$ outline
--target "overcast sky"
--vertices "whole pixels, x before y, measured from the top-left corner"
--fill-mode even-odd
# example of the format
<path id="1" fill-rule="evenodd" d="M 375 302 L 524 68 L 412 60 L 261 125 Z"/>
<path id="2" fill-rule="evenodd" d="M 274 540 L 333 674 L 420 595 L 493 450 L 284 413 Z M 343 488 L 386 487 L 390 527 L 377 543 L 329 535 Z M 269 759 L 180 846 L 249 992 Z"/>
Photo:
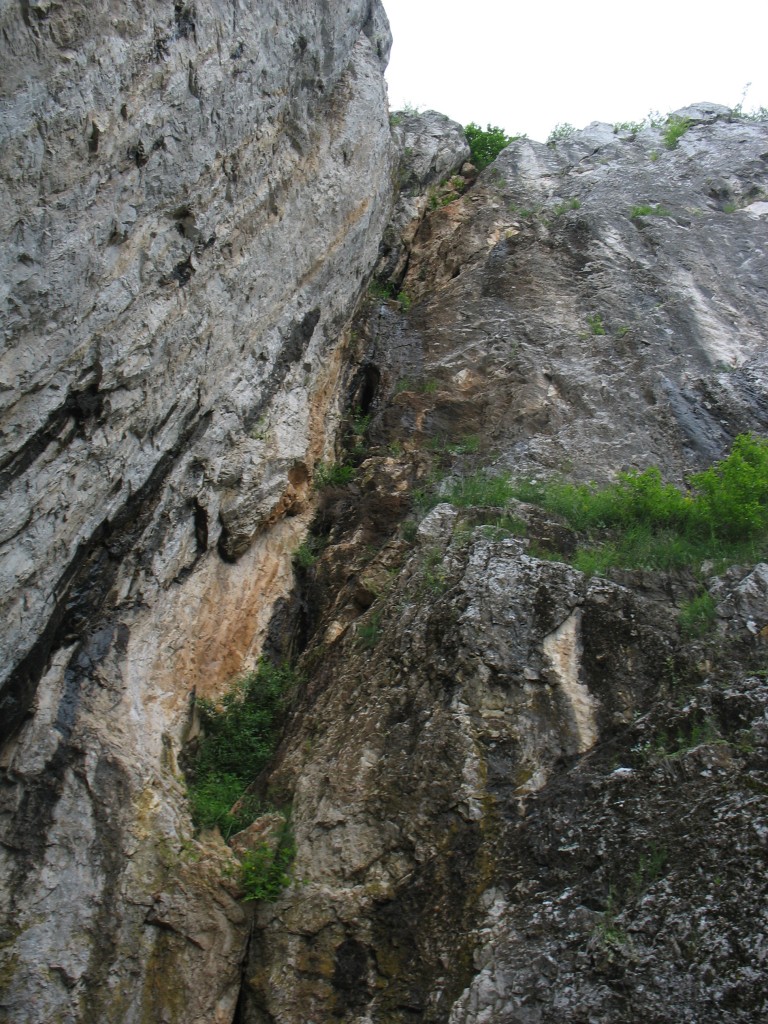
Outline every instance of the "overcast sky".
<path id="1" fill-rule="evenodd" d="M 665 113 L 702 100 L 736 106 L 748 82 L 745 110 L 768 105 L 768 0 L 721 5 L 687 0 L 581 0 L 577 2 L 512 0 L 384 0 L 395 40 L 388 74 L 390 109 L 400 109 L 406 104 L 439 111 L 462 123 L 491 124 L 544 141 L 556 123 L 568 122 L 580 129 L 592 121 L 640 120 L 651 110 Z"/>

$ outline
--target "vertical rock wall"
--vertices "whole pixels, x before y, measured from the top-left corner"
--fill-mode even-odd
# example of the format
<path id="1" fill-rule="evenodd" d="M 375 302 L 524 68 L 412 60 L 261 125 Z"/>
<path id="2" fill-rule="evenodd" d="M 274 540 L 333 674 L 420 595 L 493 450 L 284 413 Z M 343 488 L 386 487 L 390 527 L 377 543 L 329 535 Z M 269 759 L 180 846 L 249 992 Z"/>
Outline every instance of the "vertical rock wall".
<path id="1" fill-rule="evenodd" d="M 247 1024 L 340 1020 L 350 1024 L 598 1024 L 644 1021 L 753 1024 L 768 1013 L 763 908 L 766 904 L 768 573 L 766 565 L 736 565 L 714 578 L 715 561 L 653 570 L 654 536 L 640 568 L 582 572 L 571 564 L 578 536 L 563 520 L 509 497 L 478 475 L 608 481 L 619 471 L 653 465 L 678 484 L 726 453 L 734 434 L 768 430 L 766 213 L 768 125 L 741 123 L 721 107 L 685 111 L 692 124 L 673 150 L 653 126 L 631 136 L 597 124 L 553 148 L 520 139 L 468 186 L 406 196 L 418 225 L 396 219 L 383 271 L 393 274 L 393 298 L 370 298 L 356 327 L 367 344 L 361 378 L 378 381 L 365 432 L 353 422 L 347 436 L 357 475 L 346 487 L 325 491 L 314 529 L 318 558 L 304 573 L 305 683 L 265 786 L 291 800 L 297 849 L 294 885 L 258 913 L 242 1006 Z M 409 166 L 429 170 L 438 120 L 429 114 L 421 131 L 408 119 L 400 181 L 410 182 Z M 712 614 L 699 632 L 685 623 L 696 601 Z"/>
<path id="2" fill-rule="evenodd" d="M 192 843 L 175 755 L 188 713 L 190 691 L 213 692 L 257 651 L 273 600 L 290 584 L 290 553 L 302 525 L 310 472 L 324 449 L 351 311 L 374 260 L 390 207 L 392 155 L 383 74 L 391 38 L 378 0 L 325 3 L 237 0 L 4 1 L 0 5 L 0 198 L 3 349 L 0 358 L 0 617 L 3 624 L 0 692 L 4 774 L 2 784 L 2 1005 L 9 1021 L 229 1021 L 234 1011 L 247 924 L 226 880 L 227 850 Z"/>

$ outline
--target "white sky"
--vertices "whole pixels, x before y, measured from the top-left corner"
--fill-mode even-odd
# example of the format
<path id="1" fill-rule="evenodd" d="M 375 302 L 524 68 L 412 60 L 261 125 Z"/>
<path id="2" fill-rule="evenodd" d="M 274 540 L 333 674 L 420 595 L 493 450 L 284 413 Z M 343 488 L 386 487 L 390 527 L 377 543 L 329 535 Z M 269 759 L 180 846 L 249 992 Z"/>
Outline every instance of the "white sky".
<path id="1" fill-rule="evenodd" d="M 736 106 L 749 82 L 744 110 L 768 105 L 768 0 L 744 0 L 734 6 L 690 0 L 539 0 L 383 0 L 395 39 L 387 75 L 391 110 L 410 104 L 422 109 L 435 109 L 464 124 L 497 125 L 510 134 L 524 133 L 543 142 L 556 123 L 567 122 L 580 129 L 592 121 L 641 120 L 651 110 L 665 113 L 702 100 Z"/>

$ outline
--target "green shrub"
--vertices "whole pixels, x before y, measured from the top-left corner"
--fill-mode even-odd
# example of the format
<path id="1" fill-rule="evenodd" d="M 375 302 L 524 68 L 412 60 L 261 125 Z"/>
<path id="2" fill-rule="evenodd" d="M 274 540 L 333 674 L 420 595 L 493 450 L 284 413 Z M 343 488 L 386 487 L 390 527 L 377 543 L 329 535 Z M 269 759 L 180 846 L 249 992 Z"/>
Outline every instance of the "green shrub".
<path id="1" fill-rule="evenodd" d="M 446 589 L 448 577 L 447 571 L 443 564 L 443 551 L 437 547 L 430 547 L 424 552 L 422 570 L 423 588 L 435 594 L 441 593 Z"/>
<path id="2" fill-rule="evenodd" d="M 490 475 L 481 471 L 457 480 L 441 499 L 458 507 L 484 506 L 489 507 L 504 507 L 513 495 L 513 488 L 508 474 Z"/>
<path id="3" fill-rule="evenodd" d="M 527 529 L 526 524 L 521 518 L 506 515 L 493 518 L 482 524 L 480 528 L 483 535 L 492 540 L 498 541 L 510 537 L 522 537 L 526 535 Z"/>
<path id="4" fill-rule="evenodd" d="M 297 567 L 304 570 L 310 569 L 317 562 L 318 552 L 315 538 L 309 538 L 301 543 L 298 548 L 294 551 L 292 558 L 293 564 Z"/>
<path id="5" fill-rule="evenodd" d="M 499 153 L 515 139 L 520 137 L 507 136 L 502 128 L 488 124 L 485 130 L 473 122 L 463 128 L 469 145 L 471 153 L 471 162 L 480 170 L 484 169 L 497 157 Z"/>
<path id="6" fill-rule="evenodd" d="M 274 849 L 265 841 L 252 850 L 246 852 L 241 863 L 241 874 L 240 883 L 244 893 L 243 900 L 248 901 L 257 901 L 273 902 L 291 882 L 291 867 L 295 854 L 295 843 L 287 820 L 281 832 L 278 846 Z"/>
<path id="7" fill-rule="evenodd" d="M 740 120 L 751 122 L 759 122 L 768 120 L 768 108 L 762 106 L 755 108 L 748 112 L 744 111 L 741 105 L 737 105 L 731 112 L 732 116 Z"/>
<path id="8" fill-rule="evenodd" d="M 630 213 L 630 218 L 634 219 L 643 216 L 671 216 L 671 212 L 660 204 L 654 205 L 640 204 L 632 207 Z"/>
<path id="9" fill-rule="evenodd" d="M 247 826 L 253 818 L 248 815 L 244 818 L 240 815 L 232 815 L 232 808 L 242 797 L 246 784 L 240 774 L 212 770 L 200 775 L 200 779 L 189 786 L 188 793 L 193 820 L 198 828 L 218 828 L 225 837 Z"/>
<path id="10" fill-rule="evenodd" d="M 405 519 L 401 526 L 401 533 L 404 540 L 408 543 L 412 543 L 415 541 L 418 531 L 418 522 L 412 519 Z"/>
<path id="11" fill-rule="evenodd" d="M 373 649 L 379 641 L 381 630 L 380 622 L 381 616 L 379 612 L 371 614 L 366 622 L 359 623 L 356 630 L 356 639 L 360 646 L 367 650 Z"/>
<path id="12" fill-rule="evenodd" d="M 457 455 L 474 454 L 480 449 L 480 439 L 479 435 L 464 435 L 460 441 L 452 443 L 447 446 L 447 451 L 453 455 Z"/>
<path id="13" fill-rule="evenodd" d="M 390 282 L 373 279 L 368 286 L 368 296 L 374 299 L 383 300 L 394 298 L 394 285 Z"/>
<path id="14" fill-rule="evenodd" d="M 363 414 L 362 409 L 357 405 L 353 412 L 350 426 L 353 434 L 357 437 L 363 437 L 366 433 L 370 424 L 371 414 Z"/>
<path id="15" fill-rule="evenodd" d="M 717 619 L 716 602 L 709 593 L 705 591 L 684 604 L 680 610 L 678 620 L 682 634 L 689 637 L 700 638 L 709 633 L 713 629 Z"/>
<path id="16" fill-rule="evenodd" d="M 600 314 L 595 314 L 587 319 L 591 329 L 591 333 L 595 336 L 604 336 L 606 333 L 602 318 Z"/>
<path id="17" fill-rule="evenodd" d="M 612 530 L 612 536 L 579 552 L 576 565 L 592 571 L 603 571 L 611 565 L 640 566 L 665 569 L 691 565 L 709 558 L 755 562 L 765 549 L 768 538 L 768 440 L 741 434 L 735 441 L 730 455 L 705 471 L 691 477 L 691 491 L 685 492 L 662 481 L 658 468 L 620 474 L 616 482 L 606 487 L 551 481 L 545 483 L 520 481 L 511 488 L 512 496 L 539 505 L 563 517 L 576 531 Z"/>
<path id="18" fill-rule="evenodd" d="M 558 217 L 569 211 L 576 210 L 581 207 L 581 201 L 577 198 L 573 198 L 556 205 L 552 210 L 552 214 L 554 217 Z"/>
<path id="19" fill-rule="evenodd" d="M 355 467 L 342 464 L 324 462 L 315 467 L 314 480 L 314 484 L 317 489 L 322 489 L 326 487 L 339 486 L 343 486 L 348 483 L 354 478 L 355 472 Z"/>
<path id="20" fill-rule="evenodd" d="M 768 440 L 747 434 L 736 437 L 730 455 L 703 472 L 694 475 L 691 482 L 697 496 L 690 509 L 690 526 L 699 536 L 728 541 L 752 540 L 764 537 L 768 530 Z"/>
<path id="21" fill-rule="evenodd" d="M 634 135 L 641 131 L 646 125 L 646 120 L 640 121 L 628 121 L 618 122 L 613 125 L 614 134 L 627 133 Z"/>
<path id="22" fill-rule="evenodd" d="M 663 135 L 664 146 L 669 149 L 675 149 L 680 138 L 692 127 L 693 123 L 689 118 L 670 115 L 667 120 L 664 128 Z"/>
<path id="23" fill-rule="evenodd" d="M 550 133 L 547 139 L 547 145 L 553 146 L 558 142 L 570 138 L 576 131 L 575 127 L 569 123 L 565 122 L 556 124 Z"/>
<path id="24" fill-rule="evenodd" d="M 278 739 L 288 695 L 296 681 L 294 672 L 288 666 L 276 666 L 263 659 L 256 670 L 236 681 L 232 688 L 216 702 L 203 699 L 195 701 L 200 714 L 203 733 L 193 760 L 188 769 L 189 797 L 194 821 L 199 828 L 218 827 L 225 837 L 242 828 L 254 818 L 257 810 L 247 799 L 241 812 L 233 816 L 232 808 L 243 796 L 246 789 L 266 765 L 274 750 Z"/>

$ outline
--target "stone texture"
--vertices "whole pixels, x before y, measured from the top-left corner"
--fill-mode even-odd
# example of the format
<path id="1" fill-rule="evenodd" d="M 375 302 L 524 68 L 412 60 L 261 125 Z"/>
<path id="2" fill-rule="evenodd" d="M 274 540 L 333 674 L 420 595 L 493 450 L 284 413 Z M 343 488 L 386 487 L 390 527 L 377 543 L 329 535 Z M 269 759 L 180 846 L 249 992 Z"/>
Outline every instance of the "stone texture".
<path id="1" fill-rule="evenodd" d="M 304 530 L 312 467 L 332 444 L 350 315 L 372 267 L 390 208 L 394 159 L 382 75 L 391 39 L 379 2 L 328 4 L 235 1 L 58 3 L 1 3 L 0 174 L 3 346 L 0 356 L 0 616 L 3 622 L 0 693 L 5 772 L 2 784 L 3 1007 L 9 1021 L 231 1021 L 249 923 L 226 876 L 234 869 L 225 846 L 194 841 L 176 758 L 189 718 L 191 692 L 214 694 L 258 655 L 274 602 L 293 584 L 290 556 Z"/>
<path id="2" fill-rule="evenodd" d="M 378 277 L 398 285 L 402 280 L 410 247 L 423 216 L 430 204 L 430 187 L 436 187 L 459 171 L 469 158 L 470 151 L 462 126 L 434 110 L 421 113 L 394 112 L 390 118 L 399 156 L 397 176 L 397 198 L 392 217 L 383 236 L 380 256 L 376 271 Z"/>
<path id="3" fill-rule="evenodd" d="M 681 607 L 702 590 L 702 574 L 625 571 L 592 580 L 544 551 L 573 552 L 574 531 L 524 504 L 464 510 L 447 502 L 451 482 L 485 465 L 515 473 L 609 480 L 618 470 L 655 464 L 676 483 L 723 454 L 738 431 L 766 432 L 766 124 L 745 124 L 711 103 L 679 111 L 693 123 L 671 151 L 657 128 L 624 135 L 597 123 L 552 147 L 518 140 L 475 180 L 459 126 L 430 111 L 389 126 L 382 75 L 390 35 L 379 3 L 72 2 L 0 2 L 4 346 L 0 362 L 2 702 L 0 1005 L 11 1024 L 57 1022 L 448 1022 L 453 1024 L 670 1021 L 750 1024 L 765 1017 L 766 566 L 736 566 L 706 581 L 718 615 L 711 635 L 690 639 L 677 624 Z M 193 835 L 178 760 L 195 692 L 211 696 L 262 651 L 298 659 L 303 676 L 276 760 L 252 788 L 269 805 L 292 810 L 294 881 L 276 902 L 245 912 L 234 853 L 217 835 Z M 347 459 L 357 470 L 349 486 L 311 490 L 318 460 Z M 363 300 L 354 327 L 349 320 L 377 260 L 377 273 L 400 291 L 399 300 Z M 319 543 L 315 564 L 294 572 L 290 557 L 310 523 Z M 232 845 L 241 851 L 276 830 L 283 817 L 265 815 Z M 461 197 L 428 192 L 459 169 L 468 188 Z M 387 229 L 399 162 L 400 203 Z"/>
<path id="4" fill-rule="evenodd" d="M 518 474 L 608 480 L 619 470 L 657 465 L 676 483 L 723 454 L 735 433 L 766 428 L 765 295 L 766 252 L 761 227 L 748 211 L 765 193 L 766 125 L 728 120 L 717 110 L 702 114 L 671 151 L 656 128 L 625 138 L 598 124 L 551 148 L 522 140 L 511 145 L 463 196 L 418 216 L 416 232 L 394 228 L 408 270 L 399 284 L 411 302 L 370 300 L 359 317 L 360 365 L 349 398 L 371 416 L 364 444 L 348 429 L 347 457 L 359 464 L 353 483 L 325 493 L 312 528 L 323 549 L 281 625 L 283 650 L 304 646 L 307 679 L 263 793 L 292 801 L 297 845 L 296 884 L 259 916 L 244 989 L 243 1021 L 449 1021 L 453 1024 L 650 1021 L 753 1022 L 764 1016 L 766 969 L 761 908 L 765 902 L 766 735 L 764 566 L 736 566 L 705 583 L 718 608 L 712 633 L 693 640 L 679 626 L 680 611 L 702 589 L 701 574 L 624 570 L 590 580 L 567 564 L 537 557 L 537 550 L 573 552 L 574 532 L 528 505 L 463 509 L 446 503 L 451 483 L 482 466 Z M 632 215 L 640 204 L 665 206 L 669 216 Z M 442 502 L 424 515 L 424 492 Z"/>

